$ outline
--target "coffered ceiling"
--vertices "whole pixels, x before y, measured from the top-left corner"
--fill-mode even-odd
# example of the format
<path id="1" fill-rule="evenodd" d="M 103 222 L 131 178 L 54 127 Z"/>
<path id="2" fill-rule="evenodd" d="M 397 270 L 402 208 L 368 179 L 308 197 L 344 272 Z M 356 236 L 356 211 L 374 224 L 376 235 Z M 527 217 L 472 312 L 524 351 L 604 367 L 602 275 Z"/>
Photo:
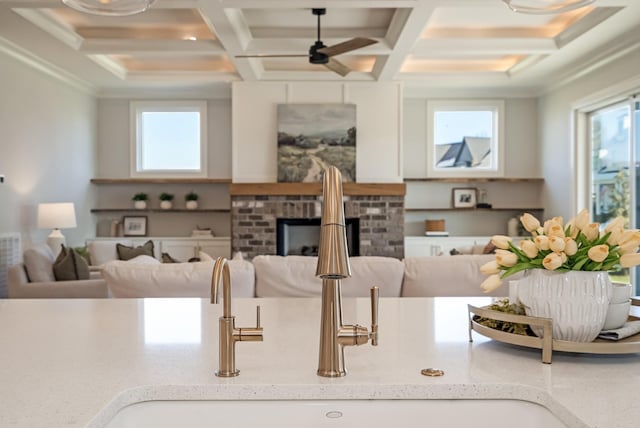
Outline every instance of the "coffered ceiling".
<path id="1" fill-rule="evenodd" d="M 63 6 L 59 0 L 0 0 L 0 49 L 100 93 L 139 89 L 204 90 L 216 87 L 227 87 L 233 81 L 404 81 L 406 88 L 460 89 L 479 88 L 535 94 L 562 83 L 629 52 L 640 45 L 640 0 L 598 0 L 591 6 L 558 15 L 526 15 L 513 12 L 500 0 L 159 0 L 145 13 L 124 17 L 107 17 L 84 14 Z M 319 64 L 310 64 L 306 55 L 317 37 L 316 20 L 310 9 L 315 7 L 327 8 L 326 15 L 321 17 L 321 40 L 329 46 L 357 37 L 371 38 L 378 43 L 334 57 L 353 71 L 344 77 Z M 304 56 L 243 58 L 238 55 L 297 55 Z"/>

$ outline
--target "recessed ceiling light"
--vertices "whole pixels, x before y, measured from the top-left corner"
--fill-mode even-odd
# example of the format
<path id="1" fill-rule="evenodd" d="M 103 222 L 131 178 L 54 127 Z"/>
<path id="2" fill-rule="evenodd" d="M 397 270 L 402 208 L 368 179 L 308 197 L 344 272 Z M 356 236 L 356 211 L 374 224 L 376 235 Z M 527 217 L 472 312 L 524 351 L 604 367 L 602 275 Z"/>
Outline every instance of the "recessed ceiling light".
<path id="1" fill-rule="evenodd" d="M 198 39 L 194 36 L 188 36 L 184 37 L 184 40 L 196 41 Z"/>
<path id="2" fill-rule="evenodd" d="M 95 15 L 110 16 L 126 16 L 144 12 L 152 6 L 155 0 L 62 0 L 63 4 L 78 11 Z"/>
<path id="3" fill-rule="evenodd" d="M 531 14 L 550 14 L 561 13 L 584 7 L 595 2 L 595 0 L 502 0 L 509 8 L 516 12 Z"/>

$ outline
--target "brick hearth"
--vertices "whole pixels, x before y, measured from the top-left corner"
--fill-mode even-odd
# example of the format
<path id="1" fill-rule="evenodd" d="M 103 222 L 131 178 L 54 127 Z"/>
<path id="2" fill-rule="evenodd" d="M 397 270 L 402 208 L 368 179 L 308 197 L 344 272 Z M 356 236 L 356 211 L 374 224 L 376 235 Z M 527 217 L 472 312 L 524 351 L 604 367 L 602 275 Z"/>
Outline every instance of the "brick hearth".
<path id="1" fill-rule="evenodd" d="M 232 252 L 241 251 L 245 257 L 250 259 L 259 254 L 276 255 L 276 218 L 312 218 L 321 216 L 321 199 L 317 185 L 307 185 L 298 183 L 295 188 L 289 185 L 267 184 L 232 184 L 231 190 Z M 356 217 L 360 219 L 360 256 L 384 256 L 404 258 L 404 200 L 405 188 L 403 184 L 383 184 L 379 185 L 365 184 L 361 187 L 352 182 L 345 190 L 345 207 L 345 217 Z"/>

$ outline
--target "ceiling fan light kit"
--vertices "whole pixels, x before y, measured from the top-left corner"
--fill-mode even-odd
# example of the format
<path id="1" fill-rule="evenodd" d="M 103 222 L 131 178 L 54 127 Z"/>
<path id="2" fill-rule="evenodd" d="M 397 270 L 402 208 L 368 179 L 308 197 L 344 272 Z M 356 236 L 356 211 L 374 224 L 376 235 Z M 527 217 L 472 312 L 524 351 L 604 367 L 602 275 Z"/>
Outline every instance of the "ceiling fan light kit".
<path id="1" fill-rule="evenodd" d="M 530 14 L 551 14 L 562 13 L 581 8 L 589 5 L 595 2 L 595 0 L 502 0 L 510 9 L 516 12 Z"/>
<path id="2" fill-rule="evenodd" d="M 63 4 L 71 8 L 84 13 L 103 16 L 127 16 L 137 14 L 146 11 L 154 4 L 155 0 L 62 0 Z"/>
<path id="3" fill-rule="evenodd" d="M 321 32 L 320 17 L 326 14 L 326 9 L 322 8 L 313 8 L 311 13 L 317 17 L 317 39 L 314 44 L 310 46 L 308 54 L 294 55 L 289 54 L 281 55 L 262 54 L 246 55 L 236 55 L 235 58 L 257 58 L 280 57 L 307 57 L 310 64 L 315 64 L 322 65 L 334 72 L 344 77 L 351 71 L 347 66 L 336 60 L 333 56 L 349 52 L 378 42 L 375 40 L 362 37 L 357 37 L 328 47 L 321 41 Z"/>

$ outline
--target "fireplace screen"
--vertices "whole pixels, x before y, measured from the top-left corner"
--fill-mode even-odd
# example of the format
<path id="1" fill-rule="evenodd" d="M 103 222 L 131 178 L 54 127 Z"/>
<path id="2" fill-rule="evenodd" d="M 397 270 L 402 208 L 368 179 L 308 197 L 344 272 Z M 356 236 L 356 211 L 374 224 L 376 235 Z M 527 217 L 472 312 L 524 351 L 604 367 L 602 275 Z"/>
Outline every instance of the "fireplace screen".
<path id="1" fill-rule="evenodd" d="M 317 256 L 318 250 L 321 218 L 281 218 L 277 220 L 277 244 L 276 253 L 281 256 L 292 255 Z M 359 218 L 345 218 L 347 242 L 350 256 L 359 256 Z"/>

